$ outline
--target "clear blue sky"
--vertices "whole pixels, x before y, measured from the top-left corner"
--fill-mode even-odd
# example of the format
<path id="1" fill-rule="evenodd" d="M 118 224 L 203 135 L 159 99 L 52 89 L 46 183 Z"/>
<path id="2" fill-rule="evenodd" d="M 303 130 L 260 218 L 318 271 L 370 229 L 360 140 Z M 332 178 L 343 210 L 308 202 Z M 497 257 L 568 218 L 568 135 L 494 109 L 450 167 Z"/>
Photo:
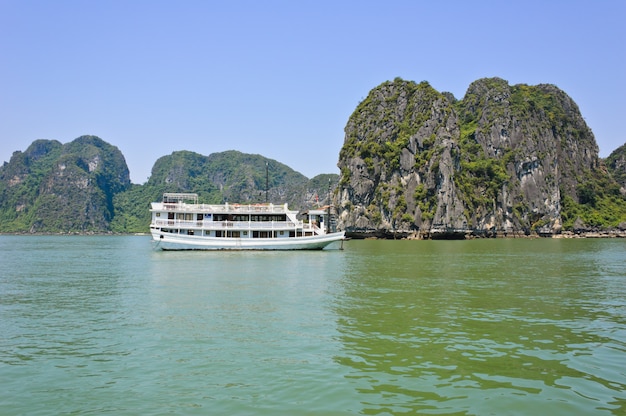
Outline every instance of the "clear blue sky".
<path id="1" fill-rule="evenodd" d="M 348 117 L 373 87 L 397 77 L 415 81 L 428 81 L 437 91 L 450 91 L 460 100 L 471 82 L 484 77 L 500 76 L 511 84 L 554 83 L 574 99 L 596 137 L 602 158 L 626 142 L 626 0 L 462 1 L 232 1 L 0 0 L 0 163 L 8 161 L 15 150 L 24 151 L 35 139 L 54 139 L 64 143 L 86 134 L 96 135 L 119 148 L 125 155 L 133 183 L 145 183 L 156 160 L 177 150 L 190 150 L 204 155 L 232 149 L 276 159 L 309 177 L 322 173 L 339 173 L 336 165 Z"/>

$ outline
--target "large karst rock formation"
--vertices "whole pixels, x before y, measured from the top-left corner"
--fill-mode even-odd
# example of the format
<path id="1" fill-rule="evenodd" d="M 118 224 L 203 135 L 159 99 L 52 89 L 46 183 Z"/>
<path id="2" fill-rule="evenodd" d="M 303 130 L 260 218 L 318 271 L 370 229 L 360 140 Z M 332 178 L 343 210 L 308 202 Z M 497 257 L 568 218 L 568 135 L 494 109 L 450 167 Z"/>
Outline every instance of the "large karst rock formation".
<path id="1" fill-rule="evenodd" d="M 397 79 L 375 87 L 358 106 L 347 122 L 344 141 L 338 164 L 341 174 L 337 198 L 339 227 L 357 234 L 421 233 L 433 236 L 469 233 L 522 232 L 559 233 L 563 225 L 563 202 L 585 203 L 584 184 L 606 175 L 598 156 L 598 147 L 577 106 L 568 95 L 553 85 L 511 85 L 499 78 L 480 79 L 471 84 L 462 100 L 457 102 L 450 93 L 439 93 L 426 82 L 418 83 Z"/>
<path id="2" fill-rule="evenodd" d="M 37 140 L 31 144 L 25 152 L 16 151 L 9 162 L 0 168 L 0 211 L 2 218 L 1 231 L 32 232 L 106 232 L 114 215 L 113 197 L 130 186 L 129 171 L 124 157 L 119 149 L 94 136 L 82 136 L 67 144 L 62 144 L 55 140 Z"/>

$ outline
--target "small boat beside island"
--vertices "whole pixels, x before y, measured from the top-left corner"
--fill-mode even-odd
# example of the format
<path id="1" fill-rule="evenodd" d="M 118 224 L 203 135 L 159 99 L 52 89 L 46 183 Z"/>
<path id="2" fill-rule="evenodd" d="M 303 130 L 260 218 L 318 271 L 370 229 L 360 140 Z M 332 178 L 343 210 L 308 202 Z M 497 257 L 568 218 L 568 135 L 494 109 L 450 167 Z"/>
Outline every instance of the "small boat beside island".
<path id="1" fill-rule="evenodd" d="M 297 219 L 298 211 L 288 209 L 288 205 L 260 204 L 198 204 L 198 195 L 191 193 L 164 193 L 162 202 L 152 202 L 151 207 L 151 219 L 150 230 L 155 248 L 165 250 L 321 250 L 344 240 L 344 232 L 331 230 L 331 219 L 329 206 L 305 212 L 302 219 Z"/>

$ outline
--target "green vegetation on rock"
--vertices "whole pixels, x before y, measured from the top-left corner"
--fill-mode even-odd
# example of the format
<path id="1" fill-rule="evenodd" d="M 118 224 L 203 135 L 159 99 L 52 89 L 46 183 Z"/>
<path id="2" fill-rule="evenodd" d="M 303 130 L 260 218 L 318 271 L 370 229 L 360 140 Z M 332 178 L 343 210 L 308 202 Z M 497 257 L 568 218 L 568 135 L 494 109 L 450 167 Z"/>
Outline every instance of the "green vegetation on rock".
<path id="1" fill-rule="evenodd" d="M 486 78 L 472 82 L 462 100 L 456 100 L 450 93 L 438 93 L 426 82 L 417 83 L 396 78 L 373 89 L 350 117 L 345 128 L 346 135 L 338 166 L 341 170 L 340 193 L 340 225 L 349 230 L 372 232 L 428 231 L 432 228 L 482 232 L 534 230 L 543 233 L 557 233 L 563 230 L 573 230 L 616 227 L 626 220 L 624 181 L 626 174 L 624 152 L 619 152 L 607 159 L 608 173 L 599 157 L 597 145 L 576 104 L 556 86 L 547 84 L 532 86 L 522 84 L 511 86 L 501 78 Z M 396 189 L 397 182 L 405 189 Z"/>
<path id="2" fill-rule="evenodd" d="M 110 222 L 114 215 L 113 200 L 116 194 L 124 191 L 130 186 L 129 173 L 123 156 L 117 148 L 94 136 L 83 136 L 63 146 L 57 141 L 37 140 L 24 153 L 15 151 L 10 162 L 0 168 L 0 232 L 102 232 L 108 230 Z"/>

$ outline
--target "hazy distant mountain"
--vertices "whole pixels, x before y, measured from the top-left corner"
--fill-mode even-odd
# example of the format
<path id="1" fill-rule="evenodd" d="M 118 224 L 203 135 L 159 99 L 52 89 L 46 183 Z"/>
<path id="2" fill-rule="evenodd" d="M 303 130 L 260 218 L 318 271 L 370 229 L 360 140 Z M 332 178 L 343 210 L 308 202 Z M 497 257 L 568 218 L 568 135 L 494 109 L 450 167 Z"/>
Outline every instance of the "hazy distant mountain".
<path id="1" fill-rule="evenodd" d="M 310 180 L 282 163 L 259 155 L 247 154 L 236 151 L 228 151 L 205 156 L 189 151 L 178 151 L 162 157 L 155 162 L 148 182 L 144 185 L 135 185 L 116 199 L 116 220 L 113 224 L 114 231 L 145 231 L 149 222 L 149 202 L 160 200 L 163 192 L 192 192 L 198 194 L 201 202 L 208 203 L 262 203 L 266 201 L 277 204 L 288 203 L 290 209 L 303 210 L 321 204 L 328 203 L 328 195 L 329 183 L 335 188 L 338 180 L 338 174 L 319 175 Z"/>

